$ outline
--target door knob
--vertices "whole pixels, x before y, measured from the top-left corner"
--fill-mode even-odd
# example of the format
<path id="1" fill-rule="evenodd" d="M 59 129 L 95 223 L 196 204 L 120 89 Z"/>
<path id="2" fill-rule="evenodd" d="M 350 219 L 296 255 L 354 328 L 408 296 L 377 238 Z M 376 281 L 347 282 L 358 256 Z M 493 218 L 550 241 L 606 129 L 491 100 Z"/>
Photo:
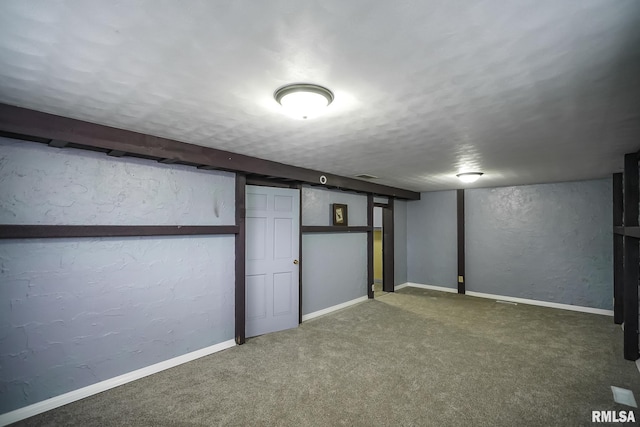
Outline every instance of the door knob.
<path id="1" fill-rule="evenodd" d="M 293 264 L 298 265 L 299 263 L 299 262 L 297 259 L 293 261 Z"/>

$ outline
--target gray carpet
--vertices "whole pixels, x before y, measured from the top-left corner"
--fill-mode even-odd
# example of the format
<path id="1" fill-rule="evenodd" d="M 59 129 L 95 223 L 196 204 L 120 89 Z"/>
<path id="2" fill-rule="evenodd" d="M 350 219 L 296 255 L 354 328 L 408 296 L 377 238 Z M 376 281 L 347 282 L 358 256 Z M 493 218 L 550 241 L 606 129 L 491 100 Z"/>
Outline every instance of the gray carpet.
<path id="1" fill-rule="evenodd" d="M 407 288 L 304 323 L 300 328 L 250 339 L 247 344 L 220 352 L 26 420 L 20 425 L 146 426 L 247 425 L 282 426 L 567 426 L 590 425 L 591 410 L 626 410 L 633 409 L 613 402 L 610 385 L 631 389 L 640 401 L 640 375 L 634 363 L 622 359 L 622 331 L 609 317 L 522 305 L 506 305 L 483 299 L 411 288 Z"/>

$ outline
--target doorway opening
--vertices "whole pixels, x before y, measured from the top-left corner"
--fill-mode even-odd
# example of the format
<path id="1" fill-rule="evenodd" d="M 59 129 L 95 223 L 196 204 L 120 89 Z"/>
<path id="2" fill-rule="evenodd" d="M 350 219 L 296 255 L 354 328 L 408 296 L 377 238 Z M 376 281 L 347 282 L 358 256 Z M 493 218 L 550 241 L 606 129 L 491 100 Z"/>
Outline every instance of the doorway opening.
<path id="1" fill-rule="evenodd" d="M 379 297 L 389 292 L 394 292 L 394 231 L 393 208 L 393 199 L 388 199 L 387 203 L 374 203 L 373 208 L 373 267 L 374 279 L 373 288 L 374 298 Z"/>
<path id="2" fill-rule="evenodd" d="M 374 206 L 373 243 L 374 285 L 374 298 L 386 294 L 383 290 L 383 235 L 382 212 L 382 207 L 378 206 Z"/>

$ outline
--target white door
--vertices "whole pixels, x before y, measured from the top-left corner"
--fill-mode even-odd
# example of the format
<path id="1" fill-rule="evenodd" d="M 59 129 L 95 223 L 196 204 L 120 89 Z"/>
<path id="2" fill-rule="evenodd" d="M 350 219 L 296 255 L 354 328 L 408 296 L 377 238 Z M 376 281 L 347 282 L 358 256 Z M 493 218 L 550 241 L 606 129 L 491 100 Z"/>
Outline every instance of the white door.
<path id="1" fill-rule="evenodd" d="M 297 327 L 299 316 L 299 224 L 300 194 L 299 190 L 256 186 L 246 186 L 246 336 L 249 337 Z"/>

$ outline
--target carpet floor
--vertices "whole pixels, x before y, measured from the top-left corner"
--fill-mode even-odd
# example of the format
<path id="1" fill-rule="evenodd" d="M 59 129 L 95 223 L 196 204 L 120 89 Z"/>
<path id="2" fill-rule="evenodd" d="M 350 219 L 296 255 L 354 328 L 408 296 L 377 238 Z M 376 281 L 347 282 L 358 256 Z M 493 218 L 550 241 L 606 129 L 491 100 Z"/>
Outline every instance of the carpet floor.
<path id="1" fill-rule="evenodd" d="M 18 425 L 41 426 L 68 425 L 97 426 L 455 426 L 572 426 L 591 425 L 591 410 L 633 410 L 612 400 L 611 385 L 633 390 L 637 400 L 640 396 L 640 375 L 635 363 L 623 360 L 621 328 L 610 317 L 531 306 L 501 304 L 490 300 L 413 288 L 404 289 L 307 322 L 298 328 L 249 339 L 246 344 L 211 355 L 22 421 Z M 635 417 L 640 419 L 640 411 L 635 409 Z"/>
<path id="2" fill-rule="evenodd" d="M 382 283 L 375 283 L 374 286 L 374 298 L 377 298 L 387 294 L 389 292 L 384 292 L 382 289 Z"/>

